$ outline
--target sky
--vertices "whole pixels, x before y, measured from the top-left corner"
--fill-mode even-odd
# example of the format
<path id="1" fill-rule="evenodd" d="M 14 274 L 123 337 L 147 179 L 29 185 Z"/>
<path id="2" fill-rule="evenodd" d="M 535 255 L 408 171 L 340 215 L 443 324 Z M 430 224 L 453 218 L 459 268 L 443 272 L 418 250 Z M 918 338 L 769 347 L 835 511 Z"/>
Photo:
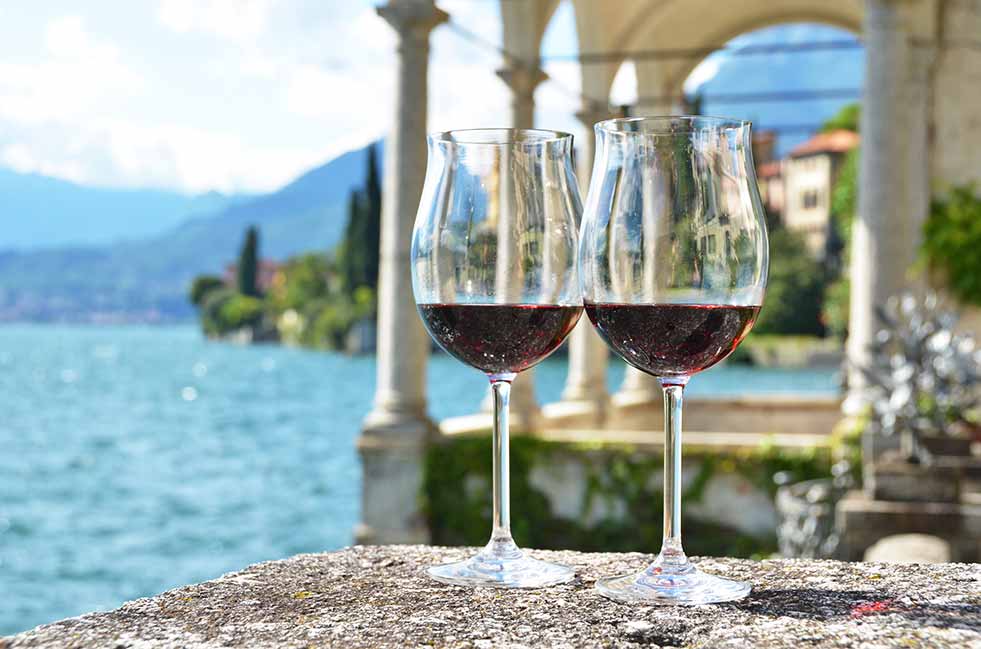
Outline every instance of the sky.
<path id="1" fill-rule="evenodd" d="M 392 119 L 394 34 L 368 0 L 91 0 L 48 0 L 44 2 L 0 3 L 0 166 L 64 178 L 84 184 L 119 187 L 161 187 L 196 193 L 209 190 L 258 192 L 276 188 L 308 168 L 384 135 Z M 501 59 L 442 27 L 432 34 L 430 129 L 501 125 L 507 121 L 507 89 L 494 73 Z M 498 3 L 488 0 L 444 0 L 438 4 L 460 23 L 500 43 Z M 576 128 L 573 100 L 559 91 L 541 88 L 539 119 L 554 128 Z M 555 18 L 548 45 L 567 53 L 576 49 L 572 15 L 567 7 Z M 559 73 L 578 86 L 574 64 Z"/>
<path id="2" fill-rule="evenodd" d="M 310 168 L 385 135 L 393 119 L 395 36 L 391 28 L 375 13 L 373 0 L 49 0 L 0 3 L 0 166 L 97 186 L 166 188 L 186 192 L 260 192 L 276 189 Z M 431 35 L 429 131 L 508 124 L 508 89 L 494 73 L 501 65 L 500 55 L 471 42 L 443 26 Z M 580 85 L 578 63 L 550 61 L 543 65 L 550 78 L 536 91 L 536 125 L 585 135 L 575 116 Z M 438 0 L 454 21 L 492 43 L 502 42 L 498 0 Z M 551 20 L 542 45 L 543 56 L 578 52 L 572 3 L 564 0 Z M 636 95 L 636 78 L 630 63 L 623 65 L 610 94 L 614 104 L 629 103 Z M 712 78 L 723 53 L 705 59 L 689 79 L 686 89 Z"/>

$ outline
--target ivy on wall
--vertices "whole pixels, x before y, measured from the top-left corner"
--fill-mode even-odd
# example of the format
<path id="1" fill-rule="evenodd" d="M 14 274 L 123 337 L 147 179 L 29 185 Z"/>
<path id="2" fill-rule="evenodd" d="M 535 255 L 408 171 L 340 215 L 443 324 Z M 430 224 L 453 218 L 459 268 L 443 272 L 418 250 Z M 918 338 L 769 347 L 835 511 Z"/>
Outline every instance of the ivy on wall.
<path id="1" fill-rule="evenodd" d="M 932 201 L 930 213 L 924 225 L 924 240 L 922 246 L 922 254 L 931 269 L 940 273 L 947 283 L 952 294 L 965 304 L 981 306 L 981 200 L 972 186 L 953 187 L 947 194 Z"/>
<path id="2" fill-rule="evenodd" d="M 662 490 L 653 478 L 664 466 L 659 452 L 653 454 L 625 444 L 607 443 L 586 444 L 549 441 L 521 436 L 511 439 L 511 492 L 512 530 L 517 543 L 524 547 L 589 551 L 632 551 L 655 552 L 660 548 L 662 532 Z M 423 507 L 434 543 L 444 545 L 485 545 L 491 528 L 491 444 L 490 435 L 452 437 L 432 446 L 427 453 L 423 491 Z M 701 502 L 711 477 L 724 473 L 739 474 L 771 495 L 775 493 L 774 473 L 788 470 L 797 481 L 828 476 L 831 462 L 828 448 L 786 449 L 765 444 L 755 449 L 721 454 L 717 449 L 685 448 L 685 461 L 700 468 L 683 493 L 683 505 Z M 749 557 L 764 556 L 776 551 L 776 536 L 757 537 L 688 516 L 683 520 L 687 553 L 694 555 Z M 530 477 L 535 467 L 553 465 L 571 453 L 587 467 L 583 501 L 585 509 L 575 521 L 554 514 L 548 496 L 534 486 Z M 604 517 L 588 526 L 583 523 L 599 504 L 621 503 L 622 517 Z"/>

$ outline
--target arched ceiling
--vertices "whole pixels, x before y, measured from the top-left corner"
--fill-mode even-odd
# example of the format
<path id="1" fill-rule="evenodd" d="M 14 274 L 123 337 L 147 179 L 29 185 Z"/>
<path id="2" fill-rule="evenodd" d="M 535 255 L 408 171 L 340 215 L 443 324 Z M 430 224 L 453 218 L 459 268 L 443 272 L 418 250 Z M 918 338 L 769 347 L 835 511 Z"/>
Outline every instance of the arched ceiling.
<path id="1" fill-rule="evenodd" d="M 709 48 L 719 46 L 744 33 L 779 24 L 795 22 L 823 23 L 842 28 L 857 34 L 861 33 L 862 5 L 860 0 L 739 0 L 729 0 L 724 11 L 718 11 L 718 4 L 710 0 L 668 0 L 659 11 L 628 29 L 620 38 L 626 51 L 636 51 L 655 47 L 659 49 Z M 669 86 L 677 90 L 702 59 L 702 57 L 688 59 L 664 60 L 657 62 L 664 67 L 659 76 Z"/>
<path id="2" fill-rule="evenodd" d="M 584 65 L 582 69 L 583 95 L 594 98 L 607 97 L 613 80 L 623 60 L 630 59 L 629 53 L 652 49 L 705 48 L 722 44 L 740 34 L 771 25 L 789 22 L 818 22 L 834 25 L 858 33 L 861 28 L 863 0 L 728 0 L 724 3 L 714 0 L 573 0 L 580 52 L 621 52 L 625 55 L 618 60 Z M 500 0 L 505 49 L 526 61 L 536 61 L 544 32 L 560 0 Z M 666 84 L 680 84 L 700 60 L 690 60 L 666 60 L 657 62 L 661 69 L 656 76 Z"/>
<path id="3" fill-rule="evenodd" d="M 501 0 L 500 7 L 503 29 L 503 45 L 505 50 L 525 62 L 537 62 L 539 55 L 540 45 L 546 28 L 561 0 Z"/>

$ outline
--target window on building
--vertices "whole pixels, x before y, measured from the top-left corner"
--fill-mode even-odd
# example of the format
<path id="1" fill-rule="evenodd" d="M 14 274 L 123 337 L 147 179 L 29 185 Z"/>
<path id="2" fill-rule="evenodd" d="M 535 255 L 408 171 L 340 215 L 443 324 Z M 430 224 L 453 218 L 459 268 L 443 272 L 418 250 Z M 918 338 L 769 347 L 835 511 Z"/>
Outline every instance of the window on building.
<path id="1" fill-rule="evenodd" d="M 805 209 L 811 209 L 818 206 L 818 191 L 815 189 L 804 190 L 802 194 L 802 207 Z"/>

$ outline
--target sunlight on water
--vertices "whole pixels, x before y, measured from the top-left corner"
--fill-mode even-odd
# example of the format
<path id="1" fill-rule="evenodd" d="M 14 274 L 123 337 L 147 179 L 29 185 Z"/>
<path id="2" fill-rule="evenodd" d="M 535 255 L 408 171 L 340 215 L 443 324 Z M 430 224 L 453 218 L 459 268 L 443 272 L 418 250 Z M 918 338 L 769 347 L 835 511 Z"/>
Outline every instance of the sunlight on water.
<path id="1" fill-rule="evenodd" d="M 348 545 L 359 512 L 360 472 L 354 447 L 360 421 L 370 407 L 374 382 L 374 360 L 276 347 L 243 347 L 207 342 L 192 328 L 24 326 L 0 326 L 0 551 L 0 636 L 62 617 L 119 606 L 123 601 L 214 577 L 259 561 Z M 825 393 L 834 389 L 833 372 L 767 371 L 723 367 L 702 375 L 691 383 L 692 394 L 734 394 L 745 390 Z M 438 418 L 475 412 L 485 393 L 486 379 L 444 355 L 430 362 L 429 390 L 432 414 Z M 565 376 L 565 362 L 557 359 L 544 362 L 537 374 L 539 396 L 544 402 L 558 399 Z M 611 386 L 623 378 L 623 365 L 611 366 Z"/>

